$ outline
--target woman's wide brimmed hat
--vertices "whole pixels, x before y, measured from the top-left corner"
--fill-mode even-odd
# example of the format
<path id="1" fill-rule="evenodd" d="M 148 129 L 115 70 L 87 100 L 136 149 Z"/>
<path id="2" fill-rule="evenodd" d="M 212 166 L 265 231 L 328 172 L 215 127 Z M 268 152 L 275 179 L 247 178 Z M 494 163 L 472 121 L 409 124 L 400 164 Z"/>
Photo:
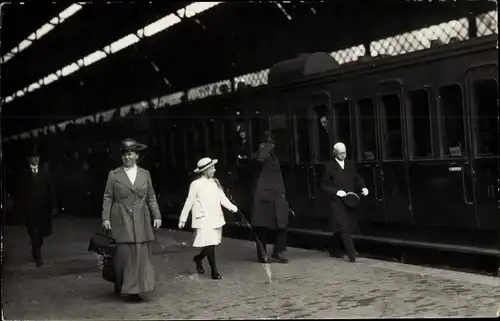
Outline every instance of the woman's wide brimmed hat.
<path id="1" fill-rule="evenodd" d="M 138 152 L 146 149 L 147 145 L 139 143 L 134 139 L 130 138 L 127 138 L 120 143 L 120 149 L 119 147 L 120 152 L 130 152 L 130 151 L 134 152 Z"/>
<path id="2" fill-rule="evenodd" d="M 216 159 L 212 159 L 208 157 L 206 157 L 201 159 L 200 159 L 197 164 L 197 168 L 194 171 L 194 173 L 200 173 L 206 170 L 212 166 L 216 164 L 217 164 L 218 160 Z"/>
<path id="3" fill-rule="evenodd" d="M 356 193 L 350 192 L 348 194 L 342 198 L 343 201 L 346 206 L 350 208 L 354 208 L 357 207 L 360 201 L 360 198 Z"/>

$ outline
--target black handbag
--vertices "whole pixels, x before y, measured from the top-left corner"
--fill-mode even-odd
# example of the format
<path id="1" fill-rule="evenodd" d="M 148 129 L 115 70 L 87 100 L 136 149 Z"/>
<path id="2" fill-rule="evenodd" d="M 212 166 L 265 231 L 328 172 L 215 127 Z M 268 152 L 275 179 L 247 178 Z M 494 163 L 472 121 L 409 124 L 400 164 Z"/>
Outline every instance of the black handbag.
<path id="1" fill-rule="evenodd" d="M 89 244 L 88 251 L 93 252 L 97 254 L 103 254 L 113 252 L 115 247 L 116 247 L 116 243 L 110 231 L 108 230 L 102 232 L 97 232 L 90 240 Z"/>
<path id="2" fill-rule="evenodd" d="M 114 253 L 116 246 L 116 242 L 112 236 L 110 231 L 103 232 L 97 232 L 90 240 L 88 250 L 98 255 L 100 262 L 100 267 L 102 270 L 102 276 L 104 280 L 111 282 L 115 282 L 116 276 L 115 276 L 113 259 Z"/>

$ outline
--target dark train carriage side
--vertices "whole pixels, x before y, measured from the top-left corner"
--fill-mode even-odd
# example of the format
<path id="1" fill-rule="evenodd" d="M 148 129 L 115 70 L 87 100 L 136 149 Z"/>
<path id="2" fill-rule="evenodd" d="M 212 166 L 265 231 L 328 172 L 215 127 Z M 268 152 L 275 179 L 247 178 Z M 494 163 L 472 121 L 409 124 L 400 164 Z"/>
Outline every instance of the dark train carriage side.
<path id="1" fill-rule="evenodd" d="M 462 46 L 452 46 L 444 59 L 432 59 L 421 67 L 417 65 L 405 67 L 403 71 L 405 110 L 406 117 L 404 134 L 407 142 L 407 162 L 406 180 L 409 187 L 411 203 L 412 225 L 416 227 L 425 227 L 427 241 L 445 241 L 482 247 L 499 246 L 497 237 L 500 226 L 500 216 L 495 189 L 498 176 L 498 116 L 497 51 L 489 38 L 466 43 Z M 407 234 L 414 235 L 411 230 Z"/>
<path id="2" fill-rule="evenodd" d="M 326 225 L 327 210 L 325 197 L 319 186 L 324 162 L 331 156 L 331 147 L 336 140 L 347 143 L 350 158 L 355 161 L 371 192 L 364 202 L 360 213 L 362 234 L 381 237 L 484 247 L 497 247 L 500 218 L 496 194 L 496 181 L 498 173 L 497 73 L 497 62 L 494 36 L 415 53 L 366 63 L 361 63 L 322 75 L 285 85 L 256 90 L 244 100 L 251 132 L 264 127 L 277 131 L 279 156 L 282 163 L 288 198 L 298 217 L 290 227 L 322 230 Z"/>
<path id="3" fill-rule="evenodd" d="M 245 214 L 250 212 L 253 164 L 238 161 L 237 154 L 255 152 L 261 132 L 270 129 L 276 133 L 278 157 L 281 161 L 288 199 L 297 216 L 290 226 L 296 229 L 325 230 L 328 215 L 327 199 L 319 187 L 324 163 L 331 157 L 332 146 L 337 140 L 347 143 L 349 155 L 368 184 L 370 195 L 364 199 L 358 214 L 361 219 L 361 235 L 382 238 L 480 246 L 485 248 L 498 246 L 498 230 L 500 226 L 496 184 L 498 173 L 497 72 L 496 41 L 494 35 L 406 55 L 361 62 L 287 83 L 240 91 L 227 95 L 198 100 L 171 111 L 164 138 L 169 167 L 177 173 L 192 169 L 198 159 L 204 155 L 219 158 L 218 175 L 231 190 Z M 244 130 L 249 142 L 239 147 L 239 134 Z"/>

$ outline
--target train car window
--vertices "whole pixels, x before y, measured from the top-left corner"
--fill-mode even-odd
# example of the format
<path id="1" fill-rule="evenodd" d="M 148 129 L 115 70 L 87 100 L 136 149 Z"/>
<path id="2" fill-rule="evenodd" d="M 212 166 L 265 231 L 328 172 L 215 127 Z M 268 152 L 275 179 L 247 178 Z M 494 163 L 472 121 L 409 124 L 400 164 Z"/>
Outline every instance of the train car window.
<path id="1" fill-rule="evenodd" d="M 222 124 L 224 147 L 225 154 L 223 158 L 225 160 L 225 164 L 230 168 L 236 163 L 236 159 L 237 155 L 236 151 L 237 149 L 237 142 L 238 132 L 236 128 L 235 124 L 232 119 L 226 118 L 222 120 Z M 222 154 L 221 157 L 222 159 Z"/>
<path id="2" fill-rule="evenodd" d="M 236 125 L 237 136 L 236 141 L 237 159 L 237 163 L 241 163 L 241 158 L 239 158 L 238 155 L 241 157 L 244 155 L 249 156 L 250 149 L 249 140 L 249 135 L 248 126 L 243 119 L 238 119 Z"/>
<path id="3" fill-rule="evenodd" d="M 203 132 L 203 128 L 202 124 L 196 124 L 194 128 L 194 143 L 196 147 L 194 148 L 195 160 L 196 162 L 203 157 L 205 157 L 205 145 L 204 140 L 205 136 Z"/>
<path id="4" fill-rule="evenodd" d="M 294 111 L 294 121 L 295 129 L 294 138 L 296 146 L 296 159 L 299 163 L 311 161 L 310 154 L 310 142 L 309 121 L 308 110 L 304 108 L 301 108 Z"/>
<path id="5" fill-rule="evenodd" d="M 286 112 L 281 113 L 272 115 L 269 119 L 269 126 L 270 130 L 274 133 L 276 144 L 275 152 L 276 156 L 281 163 L 289 163 L 289 143 L 287 129 L 287 118 Z"/>
<path id="6" fill-rule="evenodd" d="M 390 160 L 399 159 L 403 159 L 401 113 L 401 106 L 399 96 L 395 94 L 387 95 L 381 97 L 382 116 L 382 132 L 384 143 L 384 158 Z"/>
<path id="7" fill-rule="evenodd" d="M 186 152 L 186 161 L 188 168 L 189 168 L 195 165 L 198 159 L 196 157 L 196 152 L 197 147 L 195 143 L 195 132 L 193 129 L 189 128 L 184 132 L 185 136 Z"/>
<path id="8" fill-rule="evenodd" d="M 181 129 L 180 130 L 179 125 L 174 125 L 174 127 L 172 130 L 172 137 L 171 135 L 172 143 L 172 163 L 176 166 L 180 166 L 180 167 L 184 166 L 185 162 L 184 163 L 185 158 L 184 151 L 185 151 L 184 140 Z"/>
<path id="9" fill-rule="evenodd" d="M 476 81 L 473 86 L 474 104 L 472 108 L 473 113 L 475 144 L 476 155 L 487 156 L 498 155 L 498 125 L 497 120 L 498 104 L 498 85 L 496 80 L 492 79 Z"/>
<path id="10" fill-rule="evenodd" d="M 427 91 L 422 89 L 423 90 L 418 90 L 409 92 L 409 98 L 410 102 L 409 107 L 410 133 L 411 131 L 410 146 L 410 153 L 412 158 L 425 158 L 433 156 L 432 147 L 431 126 L 430 111 L 429 96 Z"/>
<path id="11" fill-rule="evenodd" d="M 321 162 L 329 161 L 332 147 L 332 145 L 330 142 L 331 125 L 331 121 L 329 118 L 329 113 L 327 105 L 320 105 L 312 107 L 313 121 L 313 131 L 315 135 L 317 143 L 315 147 L 315 154 L 317 159 Z"/>
<path id="12" fill-rule="evenodd" d="M 350 106 L 349 102 L 343 102 L 339 103 L 335 103 L 333 106 L 334 114 L 334 124 L 333 128 L 335 129 L 334 138 L 334 142 L 342 142 L 350 149 L 353 154 L 349 155 L 354 159 L 356 159 L 355 151 L 355 147 L 352 146 L 351 139 L 350 111 Z"/>
<path id="13" fill-rule="evenodd" d="M 221 152 L 221 141 L 218 137 L 217 123 L 213 118 L 209 118 L 207 124 L 207 140 L 208 144 L 207 149 L 207 156 L 211 158 L 217 158 L 221 157 L 222 153 Z"/>
<path id="14" fill-rule="evenodd" d="M 162 150 L 162 166 L 165 168 L 170 168 L 172 164 L 171 163 L 171 131 L 170 129 L 166 129 L 163 133 Z"/>
<path id="15" fill-rule="evenodd" d="M 250 121 L 251 130 L 252 136 L 252 143 L 251 148 L 252 152 L 254 152 L 258 150 L 260 142 L 262 136 L 264 131 L 268 130 L 268 125 L 265 123 L 268 123 L 268 119 L 259 113 L 255 113 L 257 114 L 252 115 Z"/>
<path id="16" fill-rule="evenodd" d="M 205 140 L 206 136 L 205 131 L 205 124 L 200 122 L 195 125 L 195 131 L 196 135 L 195 140 L 197 145 L 196 152 L 196 159 L 200 159 L 206 155 L 206 147 Z"/>
<path id="17" fill-rule="evenodd" d="M 465 151 L 464 115 L 462 96 L 462 91 L 459 85 L 452 85 L 439 88 L 441 131 L 442 147 L 443 156 L 460 157 L 464 155 Z"/>
<path id="18" fill-rule="evenodd" d="M 376 146 L 375 108 L 372 99 L 362 99 L 358 101 L 358 116 L 359 114 L 358 131 L 359 135 L 358 136 L 360 156 L 360 160 L 375 160 L 377 156 Z"/>
<path id="19" fill-rule="evenodd" d="M 246 165 L 250 161 L 251 155 L 251 148 L 250 144 L 249 131 L 248 132 L 249 125 L 242 121 L 237 124 L 238 137 L 237 144 L 237 159 L 236 161 L 237 165 Z"/>

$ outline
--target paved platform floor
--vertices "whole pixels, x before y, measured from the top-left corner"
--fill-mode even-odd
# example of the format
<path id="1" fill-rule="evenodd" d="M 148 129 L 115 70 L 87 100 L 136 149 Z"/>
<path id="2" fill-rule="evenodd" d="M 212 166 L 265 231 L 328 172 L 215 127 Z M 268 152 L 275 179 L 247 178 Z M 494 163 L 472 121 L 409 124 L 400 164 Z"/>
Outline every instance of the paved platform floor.
<path id="1" fill-rule="evenodd" d="M 45 265 L 37 269 L 31 260 L 29 242 L 25 228 L 21 226 L 7 226 L 4 231 L 3 285 L 4 319 L 104 319 L 108 320 L 135 319 L 177 319 L 330 318 L 421 317 L 476 316 L 495 317 L 500 304 L 499 278 L 462 273 L 362 258 L 353 264 L 340 259 L 331 258 L 322 252 L 291 248 L 286 252 L 291 261 L 288 265 L 272 264 L 272 283 L 268 283 L 264 267 L 255 261 L 254 245 L 247 241 L 224 239 L 217 253 L 219 269 L 223 279 L 216 281 L 205 275 L 198 276 L 191 260 L 196 251 L 181 242 L 190 243 L 192 233 L 160 229 L 157 236 L 161 249 L 153 257 L 157 278 L 156 289 L 144 303 L 126 303 L 113 296 L 113 286 L 101 278 L 96 259 L 87 249 L 89 237 L 100 228 L 99 220 L 58 218 L 54 222 L 54 234 L 46 239 L 43 251 Z M 209 271 L 208 262 L 204 268 Z"/>

